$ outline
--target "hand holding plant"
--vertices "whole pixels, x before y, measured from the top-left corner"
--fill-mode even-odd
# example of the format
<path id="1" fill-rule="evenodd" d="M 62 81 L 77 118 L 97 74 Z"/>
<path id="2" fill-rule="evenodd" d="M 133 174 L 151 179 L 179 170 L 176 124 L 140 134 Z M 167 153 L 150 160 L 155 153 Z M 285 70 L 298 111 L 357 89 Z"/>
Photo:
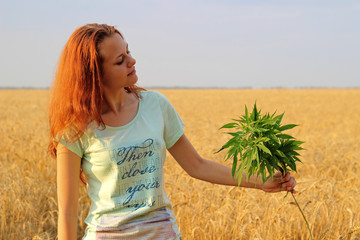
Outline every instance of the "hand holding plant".
<path id="1" fill-rule="evenodd" d="M 271 193 L 283 191 L 290 191 L 296 194 L 296 190 L 294 188 L 296 183 L 295 178 L 291 176 L 289 171 L 285 176 L 282 176 L 281 172 L 276 172 L 278 173 L 275 173 L 273 178 L 268 178 L 268 180 L 259 187 L 263 190 L 263 191 Z"/>
<path id="2" fill-rule="evenodd" d="M 242 180 L 242 174 L 245 173 L 247 181 L 251 176 L 256 174 L 261 177 L 263 184 L 270 178 L 280 178 L 279 174 L 274 173 L 280 170 L 282 179 L 287 177 L 290 170 L 296 171 L 296 162 L 300 162 L 298 150 L 302 150 L 302 141 L 298 141 L 292 136 L 282 132 L 298 126 L 294 124 L 280 125 L 284 114 L 276 115 L 267 113 L 261 116 L 261 111 L 258 110 L 256 104 L 254 104 L 253 111 L 250 113 L 245 105 L 245 114 L 238 119 L 233 119 L 233 122 L 224 125 L 219 129 L 234 129 L 234 132 L 228 132 L 232 137 L 228 142 L 224 144 L 218 152 L 228 148 L 228 150 L 225 156 L 225 160 L 229 159 L 233 159 L 232 170 L 232 176 L 238 180 L 238 185 L 240 185 Z M 297 205 L 305 220 L 312 240 L 311 231 L 308 222 L 296 200 L 293 189 L 291 193 Z"/>

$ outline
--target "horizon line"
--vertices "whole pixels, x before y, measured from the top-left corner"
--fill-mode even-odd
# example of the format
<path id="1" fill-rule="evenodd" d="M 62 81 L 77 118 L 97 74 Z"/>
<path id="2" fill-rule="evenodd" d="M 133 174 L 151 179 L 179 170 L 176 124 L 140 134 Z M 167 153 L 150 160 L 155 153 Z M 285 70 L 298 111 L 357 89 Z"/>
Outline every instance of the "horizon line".
<path id="1" fill-rule="evenodd" d="M 143 86 L 143 88 L 148 89 L 201 89 L 210 89 L 208 90 L 215 89 L 245 89 L 251 89 L 255 90 L 260 89 L 359 89 L 360 87 L 360 86 L 344 87 L 322 86 L 311 86 L 291 87 L 283 87 L 279 86 L 271 87 L 252 87 L 248 86 L 242 87 L 217 87 L 213 86 L 207 87 L 201 87 L 179 86 L 175 86 L 171 87 L 165 86 Z M 16 87 L 10 86 L 2 87 L 0 86 L 1 91 L 2 90 L 27 90 L 25 89 L 32 90 L 49 90 L 52 88 L 50 87 Z"/>

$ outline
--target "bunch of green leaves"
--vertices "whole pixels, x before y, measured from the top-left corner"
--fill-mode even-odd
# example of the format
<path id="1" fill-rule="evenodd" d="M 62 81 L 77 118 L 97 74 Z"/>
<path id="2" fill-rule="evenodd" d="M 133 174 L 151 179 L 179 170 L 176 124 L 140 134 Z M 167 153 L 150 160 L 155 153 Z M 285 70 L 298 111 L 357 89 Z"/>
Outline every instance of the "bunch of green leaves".
<path id="1" fill-rule="evenodd" d="M 279 171 L 284 175 L 288 171 L 292 170 L 296 172 L 296 162 L 300 162 L 298 150 L 302 150 L 301 144 L 304 142 L 295 140 L 295 138 L 290 135 L 282 132 L 293 128 L 299 125 L 293 124 L 281 125 L 284 114 L 275 115 L 276 112 L 271 115 L 268 113 L 261 115 L 261 111 L 257 109 L 256 102 L 251 113 L 248 112 L 247 106 L 245 106 L 245 114 L 238 119 L 233 119 L 233 122 L 224 125 L 219 129 L 234 129 L 234 132 L 228 132 L 232 137 L 228 142 L 224 144 L 218 152 L 228 148 L 228 150 L 225 156 L 225 160 L 232 158 L 233 162 L 232 167 L 232 174 L 234 178 L 238 178 L 238 183 L 240 186 L 242 179 L 242 174 L 245 170 L 247 180 L 254 174 L 260 175 L 264 183 L 269 177 L 273 178 L 274 172 Z"/>

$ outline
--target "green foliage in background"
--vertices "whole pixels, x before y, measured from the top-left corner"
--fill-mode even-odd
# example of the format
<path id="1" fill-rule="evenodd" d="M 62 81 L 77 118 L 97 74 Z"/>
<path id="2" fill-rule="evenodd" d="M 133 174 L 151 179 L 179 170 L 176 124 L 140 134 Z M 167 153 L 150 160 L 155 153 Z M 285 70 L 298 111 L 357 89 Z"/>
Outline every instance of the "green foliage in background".
<path id="1" fill-rule="evenodd" d="M 302 150 L 301 144 L 305 142 L 295 140 L 292 136 L 282 132 L 299 126 L 295 124 L 280 125 L 284 114 L 276 115 L 267 113 L 261 116 L 261 111 L 257 109 L 256 102 L 251 113 L 250 113 L 245 105 L 245 114 L 238 119 L 233 119 L 233 122 L 224 125 L 219 129 L 234 129 L 234 131 L 227 133 L 233 137 L 217 152 L 228 149 L 224 159 L 233 159 L 232 172 L 233 178 L 238 178 L 238 184 L 241 185 L 242 174 L 245 170 L 247 179 L 254 174 L 261 176 L 263 183 L 270 177 L 272 178 L 275 171 L 280 171 L 284 176 L 289 170 L 296 171 L 296 162 L 300 162 L 298 150 Z"/>

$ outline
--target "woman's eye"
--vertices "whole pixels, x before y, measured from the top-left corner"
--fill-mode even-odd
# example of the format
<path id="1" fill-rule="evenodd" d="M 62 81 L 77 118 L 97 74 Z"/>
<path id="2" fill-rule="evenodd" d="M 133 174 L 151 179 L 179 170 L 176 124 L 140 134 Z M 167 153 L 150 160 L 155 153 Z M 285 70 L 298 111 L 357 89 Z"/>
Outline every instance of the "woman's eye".
<path id="1" fill-rule="evenodd" d="M 116 63 L 116 65 L 121 65 L 124 61 L 124 59 L 120 60 L 122 61 Z M 128 50 L 127 53 L 129 56 L 131 52 Z"/>

